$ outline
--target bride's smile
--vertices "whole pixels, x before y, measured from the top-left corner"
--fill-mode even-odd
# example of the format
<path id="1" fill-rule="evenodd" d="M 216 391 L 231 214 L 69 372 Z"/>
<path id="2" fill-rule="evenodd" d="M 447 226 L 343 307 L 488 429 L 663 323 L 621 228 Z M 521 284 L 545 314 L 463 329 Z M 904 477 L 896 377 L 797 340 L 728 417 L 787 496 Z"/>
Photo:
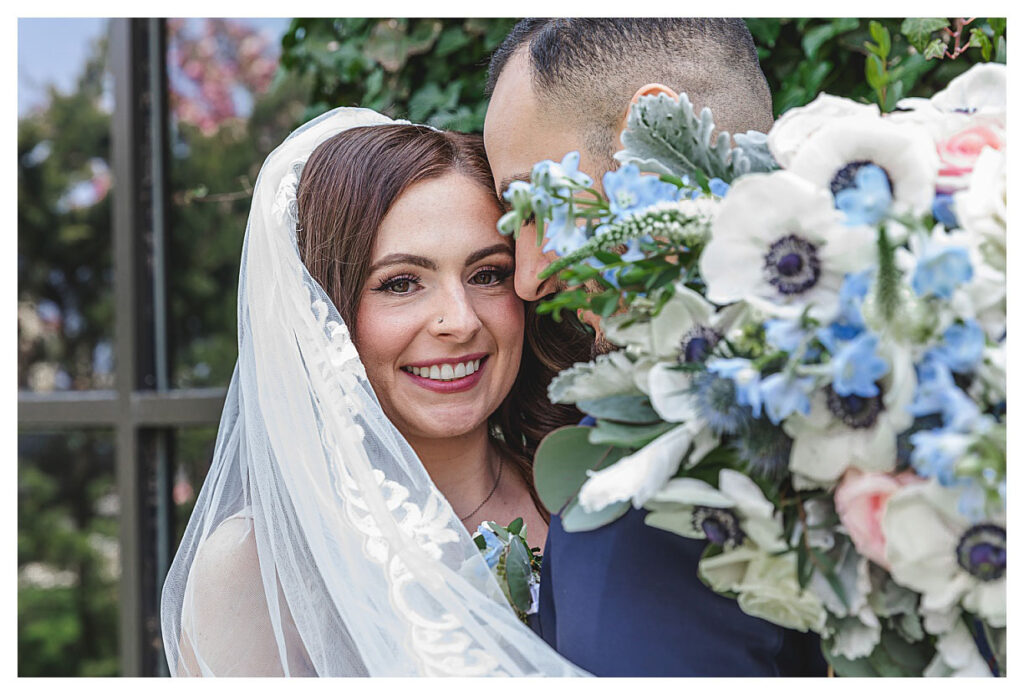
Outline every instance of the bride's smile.
<path id="1" fill-rule="evenodd" d="M 493 233 L 500 212 L 490 191 L 463 174 L 451 173 L 414 184 L 401 194 L 382 221 L 371 253 L 369 274 L 358 304 L 355 339 L 369 378 L 386 414 L 409 440 L 458 437 L 483 427 L 511 389 L 520 366 L 525 311 L 513 288 L 514 260 L 511 243 Z"/>

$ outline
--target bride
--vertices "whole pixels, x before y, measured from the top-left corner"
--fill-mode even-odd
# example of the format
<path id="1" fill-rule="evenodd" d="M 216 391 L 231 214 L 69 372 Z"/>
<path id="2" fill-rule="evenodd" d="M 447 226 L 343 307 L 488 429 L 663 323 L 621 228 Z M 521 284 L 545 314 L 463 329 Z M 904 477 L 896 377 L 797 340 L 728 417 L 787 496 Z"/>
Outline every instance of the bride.
<path id="1" fill-rule="evenodd" d="M 243 250 L 239 290 L 239 356 L 222 415 L 213 463 L 164 586 L 161 605 L 164 645 L 172 675 L 581 675 L 518 620 L 468 533 L 482 521 L 525 518 L 530 544 L 542 544 L 548 518 L 531 486 L 532 452 L 547 430 L 572 421 L 574 413 L 554 410 L 543 396 L 552 370 L 533 347 L 545 339 L 524 328 L 528 314 L 511 286 L 514 258 L 510 241 L 495 231 L 500 212 L 480 138 L 394 122 L 366 109 L 336 109 L 299 128 L 267 158 L 256 184 Z M 571 341 L 550 341 L 566 350 Z"/>

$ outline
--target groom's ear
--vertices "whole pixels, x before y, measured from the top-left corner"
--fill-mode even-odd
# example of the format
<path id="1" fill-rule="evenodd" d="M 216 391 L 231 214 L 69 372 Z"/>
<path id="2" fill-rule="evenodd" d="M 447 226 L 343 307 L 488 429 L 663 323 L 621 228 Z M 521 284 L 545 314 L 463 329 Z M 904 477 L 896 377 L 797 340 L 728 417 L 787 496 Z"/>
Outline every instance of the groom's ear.
<path id="1" fill-rule="evenodd" d="M 630 107 L 638 101 L 641 96 L 651 96 L 659 94 L 665 94 L 674 100 L 678 100 L 678 94 L 672 88 L 660 83 L 648 83 L 637 89 L 626 108 L 621 121 L 619 130 L 620 132 L 626 128 Z"/>

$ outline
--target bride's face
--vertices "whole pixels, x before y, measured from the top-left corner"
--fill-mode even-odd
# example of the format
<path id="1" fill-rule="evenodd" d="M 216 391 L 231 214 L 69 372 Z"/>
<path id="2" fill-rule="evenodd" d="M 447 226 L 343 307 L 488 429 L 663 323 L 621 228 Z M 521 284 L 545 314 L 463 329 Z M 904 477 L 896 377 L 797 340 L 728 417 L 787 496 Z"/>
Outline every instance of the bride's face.
<path id="1" fill-rule="evenodd" d="M 513 290 L 514 258 L 511 242 L 495 230 L 500 211 L 490 191 L 463 175 L 452 173 L 411 186 L 393 205 L 381 224 L 371 254 L 369 276 L 359 298 L 355 341 L 370 381 L 388 417 L 407 438 L 444 438 L 462 435 L 482 426 L 510 391 L 520 366 L 524 326 L 524 306 Z"/>

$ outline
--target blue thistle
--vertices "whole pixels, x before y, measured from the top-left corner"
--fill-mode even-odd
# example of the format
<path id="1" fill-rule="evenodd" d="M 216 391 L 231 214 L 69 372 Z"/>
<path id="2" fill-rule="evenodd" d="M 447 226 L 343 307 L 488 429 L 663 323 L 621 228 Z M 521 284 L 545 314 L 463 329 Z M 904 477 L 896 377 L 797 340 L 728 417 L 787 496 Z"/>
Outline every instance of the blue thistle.
<path id="1" fill-rule="evenodd" d="M 781 428 L 774 426 L 766 420 L 752 418 L 733 443 L 733 447 L 738 452 L 740 460 L 746 462 L 748 472 L 753 476 L 757 476 L 777 483 L 787 474 L 793 441 Z"/>
<path id="2" fill-rule="evenodd" d="M 716 435 L 735 434 L 743 429 L 752 419 L 749 408 L 738 404 L 735 384 L 731 379 L 719 377 L 712 373 L 702 372 L 691 381 L 690 391 L 695 397 L 700 416 Z"/>

